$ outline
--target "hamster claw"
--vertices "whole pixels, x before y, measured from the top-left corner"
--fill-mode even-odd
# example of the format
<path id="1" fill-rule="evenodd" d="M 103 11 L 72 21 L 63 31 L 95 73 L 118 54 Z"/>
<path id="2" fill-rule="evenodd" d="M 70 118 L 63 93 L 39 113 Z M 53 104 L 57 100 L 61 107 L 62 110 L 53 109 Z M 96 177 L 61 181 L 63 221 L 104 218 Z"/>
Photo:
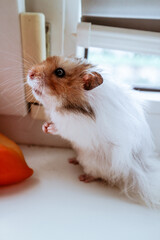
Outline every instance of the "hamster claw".
<path id="1" fill-rule="evenodd" d="M 52 134 L 55 135 L 53 134 L 57 133 L 57 128 L 56 130 L 55 126 L 53 122 L 45 122 L 42 127 L 43 132 Z"/>
<path id="2" fill-rule="evenodd" d="M 91 176 L 86 174 L 83 174 L 79 176 L 79 180 L 84 182 L 87 183 L 92 182 L 96 180 L 97 179 Z"/>
<path id="3" fill-rule="evenodd" d="M 71 164 L 78 165 L 79 163 L 76 158 L 71 158 L 67 160 L 69 161 L 68 162 Z"/>

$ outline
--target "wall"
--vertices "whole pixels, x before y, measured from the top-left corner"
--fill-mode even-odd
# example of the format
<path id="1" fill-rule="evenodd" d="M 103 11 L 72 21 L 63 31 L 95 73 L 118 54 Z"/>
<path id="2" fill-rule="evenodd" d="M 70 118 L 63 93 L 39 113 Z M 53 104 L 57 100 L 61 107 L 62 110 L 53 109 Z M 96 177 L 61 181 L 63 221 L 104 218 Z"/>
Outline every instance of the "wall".
<path id="1" fill-rule="evenodd" d="M 24 117 L 0 115 L 0 132 L 4 134 L 13 140 L 17 143 L 21 144 L 38 145 L 46 146 L 65 147 L 70 147 L 69 143 L 58 136 L 49 135 L 44 133 L 43 134 L 42 127 L 43 121 L 38 120 L 34 120 L 28 115 Z"/>

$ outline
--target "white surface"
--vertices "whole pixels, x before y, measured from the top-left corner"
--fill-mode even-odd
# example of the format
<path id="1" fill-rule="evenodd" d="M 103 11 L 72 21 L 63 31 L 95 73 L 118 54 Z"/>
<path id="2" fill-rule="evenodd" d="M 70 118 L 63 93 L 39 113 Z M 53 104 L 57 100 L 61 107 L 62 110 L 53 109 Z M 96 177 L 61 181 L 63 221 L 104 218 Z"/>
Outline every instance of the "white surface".
<path id="1" fill-rule="evenodd" d="M 148 113 L 152 114 L 156 114 L 159 115 L 160 118 L 160 92 L 155 92 L 145 91 L 147 92 L 143 91 L 138 92 L 141 94 L 142 100 L 143 98 L 145 102 L 146 102 L 148 110 Z"/>
<path id="2" fill-rule="evenodd" d="M 120 50 L 137 52 L 151 54 L 160 54 L 160 33 L 154 32 L 145 31 L 129 29 L 112 27 L 103 26 L 91 24 L 90 28 L 88 23 L 86 23 L 82 22 L 84 23 L 79 23 L 77 29 L 77 42 L 78 46 L 85 47 L 83 48 L 94 47 L 95 47 Z M 85 32 L 85 37 L 86 39 L 84 41 L 84 34 Z"/>
<path id="3" fill-rule="evenodd" d="M 77 177 L 82 173 L 81 167 L 68 164 L 67 158 L 74 156 L 73 150 L 65 149 L 44 148 L 21 146 L 27 162 L 34 169 L 35 173 L 31 178 L 20 184 L 4 188 L 0 188 L 0 240 L 54 240 L 96 240 L 100 239 L 103 240 L 107 239 L 112 240 L 136 240 L 134 239 L 143 240 L 160 240 L 160 210 L 152 210 L 142 206 L 133 203 L 124 197 L 120 195 L 118 190 L 110 188 L 101 182 L 96 182 L 88 184 L 79 181 Z"/>
<path id="4" fill-rule="evenodd" d="M 24 0 L 21 1 L 17 0 L 1 0 L 0 3 L 0 62 L 0 114 L 16 115 L 23 116 L 27 114 L 24 89 L 23 82 L 23 64 L 21 44 L 21 39 L 19 17 L 19 13 L 24 11 Z"/>

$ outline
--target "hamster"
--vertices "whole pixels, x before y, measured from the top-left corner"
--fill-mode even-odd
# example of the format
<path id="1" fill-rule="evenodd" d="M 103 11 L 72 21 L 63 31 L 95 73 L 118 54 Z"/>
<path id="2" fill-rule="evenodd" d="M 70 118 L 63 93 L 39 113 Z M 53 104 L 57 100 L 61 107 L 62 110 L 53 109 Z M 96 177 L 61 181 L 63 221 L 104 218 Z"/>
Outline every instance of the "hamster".
<path id="1" fill-rule="evenodd" d="M 154 147 L 150 130 L 146 120 L 142 104 L 134 92 L 123 87 L 110 80 L 106 74 L 99 71 L 96 67 L 84 60 L 76 58 L 67 58 L 58 56 L 54 56 L 48 58 L 43 62 L 32 67 L 29 71 L 27 77 L 28 84 L 32 89 L 34 95 L 37 100 L 42 103 L 47 113 L 50 117 L 51 122 L 43 124 L 44 133 L 58 134 L 65 139 L 70 141 L 77 154 L 77 158 L 69 161 L 75 164 L 80 163 L 84 170 L 84 174 L 79 177 L 80 181 L 89 182 L 98 179 L 102 179 L 112 186 L 117 186 L 121 191 L 134 200 L 142 202 L 149 206 L 160 206 L 160 162 L 150 159 L 149 155 L 152 151 Z"/>

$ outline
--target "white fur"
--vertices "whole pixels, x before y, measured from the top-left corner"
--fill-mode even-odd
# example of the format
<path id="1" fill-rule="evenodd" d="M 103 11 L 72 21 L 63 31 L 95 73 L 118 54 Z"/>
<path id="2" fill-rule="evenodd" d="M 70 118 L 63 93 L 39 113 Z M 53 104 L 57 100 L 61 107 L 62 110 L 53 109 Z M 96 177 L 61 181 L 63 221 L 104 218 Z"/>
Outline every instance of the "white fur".
<path id="1" fill-rule="evenodd" d="M 77 153 L 77 159 L 84 168 L 84 172 L 91 175 L 96 178 L 102 178 L 112 185 L 116 185 L 128 196 L 135 200 L 140 199 L 148 206 L 159 206 L 160 202 L 160 162 L 156 162 L 149 158 L 149 154 L 153 149 L 153 144 L 149 127 L 145 119 L 143 107 L 138 98 L 133 91 L 124 88 L 107 79 L 108 78 L 103 74 L 104 83 L 100 86 L 92 90 L 86 92 L 86 96 L 96 115 L 96 121 L 87 116 L 71 112 L 60 113 L 56 111 L 56 107 L 61 105 L 57 98 L 48 94 L 49 89 L 44 87 L 42 97 L 39 99 L 43 104 L 49 114 L 52 121 L 54 122 L 59 134 L 64 138 L 70 140 Z M 33 85 L 32 81 L 28 81 L 31 86 Z"/>

